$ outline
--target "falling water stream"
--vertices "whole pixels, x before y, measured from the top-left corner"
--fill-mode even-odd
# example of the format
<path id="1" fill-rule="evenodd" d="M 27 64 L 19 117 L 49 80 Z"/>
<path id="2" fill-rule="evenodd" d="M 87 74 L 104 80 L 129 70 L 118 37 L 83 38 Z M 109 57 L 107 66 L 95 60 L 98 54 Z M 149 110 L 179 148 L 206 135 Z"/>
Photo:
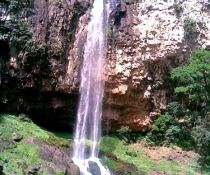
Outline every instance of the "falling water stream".
<path id="1" fill-rule="evenodd" d="M 106 53 L 106 37 L 108 18 L 109 10 L 111 2 L 107 3 L 103 0 L 94 0 L 93 7 L 91 11 L 91 18 L 90 22 L 88 26 L 87 39 L 85 46 L 84 57 L 81 73 L 80 98 L 77 116 L 77 122 L 75 134 L 74 139 L 74 151 L 73 160 L 76 165 L 80 168 L 81 174 L 89 175 L 96 174 L 91 171 L 91 166 L 94 165 L 96 170 L 97 168 L 100 172 L 96 175 L 109 175 L 111 174 L 107 167 L 103 165 L 98 157 L 99 149 L 98 150 L 101 133 L 101 125 L 102 107 L 102 103 L 104 88 L 105 59 Z M 89 150 L 85 149 L 86 139 L 90 139 L 91 143 Z"/>

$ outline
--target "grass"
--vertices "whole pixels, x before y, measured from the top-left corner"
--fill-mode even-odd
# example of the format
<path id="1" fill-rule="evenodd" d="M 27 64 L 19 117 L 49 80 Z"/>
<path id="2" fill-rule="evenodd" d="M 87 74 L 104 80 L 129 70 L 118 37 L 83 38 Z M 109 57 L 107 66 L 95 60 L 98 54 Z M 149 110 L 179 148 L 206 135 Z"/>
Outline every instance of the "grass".
<path id="1" fill-rule="evenodd" d="M 61 148 L 65 148 L 69 146 L 69 141 L 66 139 L 72 139 L 72 135 L 68 133 L 56 132 L 52 133 L 36 125 L 32 122 L 20 121 L 17 115 L 0 114 L 0 147 L 5 149 L 0 154 L 0 163 L 2 163 L 4 167 L 4 174 L 16 174 L 20 175 L 24 174 L 27 169 L 28 165 L 40 165 L 46 164 L 40 157 L 39 153 L 40 151 L 38 147 L 33 144 L 27 143 L 26 144 L 25 140 L 30 137 L 35 137 L 42 141 L 52 145 L 56 145 Z M 173 175 L 206 175 L 210 173 L 207 169 L 205 173 L 200 173 L 196 171 L 196 167 L 199 165 L 195 162 L 191 162 L 189 165 L 185 165 L 178 162 L 170 161 L 165 160 L 165 159 L 154 161 L 143 147 L 134 148 L 132 144 L 126 144 L 122 142 L 122 141 L 115 137 L 106 137 L 101 137 L 100 149 L 105 152 L 111 153 L 121 160 L 135 165 L 140 172 L 145 172 L 145 174 L 150 174 L 154 170 L 164 172 L 169 172 Z M 101 159 L 110 169 L 116 172 L 122 170 L 124 165 L 122 162 L 114 160 L 106 156 L 102 155 Z M 12 133 L 16 132 L 19 135 L 23 135 L 23 139 L 19 142 L 13 142 L 12 137 Z M 49 162 L 47 164 L 48 165 L 53 168 L 58 175 L 64 173 L 60 170 L 56 169 L 55 165 Z M 43 169 L 41 174 L 46 174 L 47 170 Z M 9 145 L 8 142 L 3 142 L 3 139 L 10 140 Z M 90 145 L 90 141 L 87 140 L 87 145 Z"/>
<path id="2" fill-rule="evenodd" d="M 42 142 L 45 142 L 51 145 L 55 145 L 61 148 L 65 148 L 69 146 L 68 140 L 61 137 L 57 137 L 55 134 L 51 133 L 36 125 L 30 120 L 24 121 L 19 120 L 18 115 L 4 114 L 0 114 L 0 148 L 4 148 L 4 151 L 0 153 L 0 163 L 2 163 L 4 167 L 4 171 L 3 174 L 16 174 L 20 175 L 29 173 L 27 171 L 28 165 L 47 165 L 51 167 L 57 175 L 61 175 L 64 174 L 64 170 L 57 169 L 56 165 L 52 163 L 44 161 L 40 157 L 40 148 L 34 144 L 26 142 L 27 138 L 35 137 Z M 23 135 L 23 139 L 19 142 L 14 142 L 12 138 L 12 133 L 16 132 L 19 135 Z M 48 174 L 48 170 L 43 168 L 41 174 Z"/>
<path id="3" fill-rule="evenodd" d="M 121 141 L 117 138 L 113 137 L 103 137 L 102 136 L 101 141 L 100 149 L 107 152 L 111 153 L 115 155 L 122 160 L 133 164 L 137 167 L 139 171 L 143 170 L 146 174 L 150 174 L 153 170 L 164 172 L 166 173 L 169 172 L 173 175 L 196 175 L 201 173 L 196 172 L 196 168 L 198 165 L 195 161 L 191 164 L 187 165 L 174 161 L 168 161 L 164 159 L 159 160 L 155 161 L 151 158 L 145 150 L 144 148 L 134 148 L 133 145 L 126 145 Z M 116 165 L 116 163 L 103 157 L 102 158 L 102 159 L 109 167 L 114 168 Z"/>
<path id="4" fill-rule="evenodd" d="M 25 170 L 27 170 L 27 165 L 34 164 L 40 164 L 41 162 L 38 155 L 39 151 L 37 146 L 33 145 L 34 144 L 23 145 L 20 143 L 19 142 L 15 148 L 9 148 L 4 150 L 4 152 L 1 152 L 0 157 L 0 161 L 4 166 L 4 173 L 7 174 L 11 174 L 15 173 L 20 175 L 25 173 L 24 172 L 24 171 Z M 22 170 L 21 166 L 26 168 L 23 170 Z"/>
<path id="5" fill-rule="evenodd" d="M 56 131 L 55 133 L 55 131 L 51 131 L 52 133 L 58 137 L 62 138 L 67 139 L 73 140 L 73 136 L 70 132 L 66 133 L 68 132 L 60 132 Z"/>
<path id="6" fill-rule="evenodd" d="M 123 174 L 126 174 L 125 166 L 124 164 L 111 159 L 105 156 L 103 156 L 101 157 L 100 158 L 107 167 L 109 167 L 109 170 L 112 172 L 118 172 L 118 174 L 122 174 L 122 169 L 124 171 Z M 120 171 L 121 173 L 119 173 Z"/>
<path id="7" fill-rule="evenodd" d="M 44 139 L 48 139 L 49 137 L 47 133 L 38 126 L 30 122 L 21 122 L 16 115 L 2 114 L 0 114 L 0 127 L 1 125 L 0 132 L 0 136 L 3 138 L 10 138 L 10 140 L 13 132 L 20 134 L 18 135 L 23 135 L 23 137 L 34 136 Z"/>
<path id="8" fill-rule="evenodd" d="M 41 138 L 41 139 L 45 139 L 49 138 L 48 134 L 46 133 L 37 126 L 35 125 L 31 122 L 30 123 L 26 122 L 21 122 L 16 115 L 2 114 L 0 114 L 0 139 L 3 144 L 3 140 L 6 140 L 4 145 L 0 144 L 0 147 L 5 149 L 4 150 L 0 155 L 0 161 L 4 166 L 4 173 L 7 174 L 24 174 L 27 169 L 27 166 L 31 164 L 40 164 L 42 163 L 40 159 L 39 158 L 39 151 L 38 147 L 33 144 L 24 144 L 24 139 L 25 139 L 31 136 L 35 136 Z M 23 135 L 23 140 L 19 142 L 13 142 L 12 135 L 15 131 L 18 135 Z M 8 142 L 11 144 L 6 144 Z M 21 167 L 26 167 L 24 168 Z"/>
<path id="9" fill-rule="evenodd" d="M 126 145 L 122 143 L 119 139 L 111 137 L 102 137 L 101 142 L 100 149 L 104 151 L 109 152 L 115 155 L 122 160 L 126 162 L 132 163 L 140 170 L 145 170 L 143 171 L 148 172 L 156 167 L 155 166 L 155 165 L 151 159 L 149 159 L 144 150 L 139 150 L 135 149 L 129 145 Z M 133 157 L 131 152 L 131 150 L 133 150 Z M 135 155 L 137 156 L 134 156 Z"/>

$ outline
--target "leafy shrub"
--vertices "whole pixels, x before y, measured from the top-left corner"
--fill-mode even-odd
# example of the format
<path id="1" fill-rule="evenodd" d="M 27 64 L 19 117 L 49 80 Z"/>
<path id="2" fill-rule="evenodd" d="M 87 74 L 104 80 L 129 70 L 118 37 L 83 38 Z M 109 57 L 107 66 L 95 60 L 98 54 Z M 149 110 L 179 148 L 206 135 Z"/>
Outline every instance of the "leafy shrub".
<path id="1" fill-rule="evenodd" d="M 197 150 L 200 152 L 201 151 L 205 153 L 207 153 L 210 149 L 210 130 L 209 128 L 205 128 L 201 126 L 198 126 L 194 127 L 191 134 L 195 145 Z"/>
<path id="2" fill-rule="evenodd" d="M 145 140 L 149 146 L 160 145 L 171 145 L 169 144 L 173 142 L 173 143 L 177 142 L 178 139 L 181 132 L 180 126 L 178 122 L 170 115 L 166 114 L 167 115 L 162 115 L 157 119 L 155 121 L 151 131 L 146 135 L 146 140 Z"/>
<path id="3" fill-rule="evenodd" d="M 128 127 L 130 126 L 123 126 L 118 130 L 117 131 L 117 137 L 123 141 L 124 143 L 129 144 L 135 142 L 136 142 L 141 134 L 139 133 L 131 132 L 130 128 Z"/>
<path id="4" fill-rule="evenodd" d="M 181 11 L 182 13 L 183 9 L 180 4 L 176 3 L 172 6 L 174 6 L 174 11 L 175 9 L 176 14 L 180 14 Z"/>
<path id="5" fill-rule="evenodd" d="M 176 68 L 172 70 L 171 75 L 172 81 L 173 79 L 176 83 L 175 94 L 180 95 L 188 97 L 189 101 L 188 106 L 185 107 L 189 107 L 195 113 L 200 112 L 200 116 L 201 115 L 204 116 L 206 112 L 210 109 L 210 93 L 209 89 L 210 85 L 210 52 L 205 50 L 197 50 L 193 52 L 192 56 L 189 60 L 189 64 L 187 66 L 179 67 Z M 199 113 L 197 114 L 194 115 L 199 115 Z"/>
<path id="6" fill-rule="evenodd" d="M 118 131 L 117 129 L 118 137 L 125 143 L 131 143 L 131 129 L 130 131 L 129 126 L 122 126 Z"/>
<path id="7" fill-rule="evenodd" d="M 15 0 L 4 0 L 3 2 L 7 7 L 7 12 L 10 16 L 9 20 L 1 21 L 0 21 L 3 25 L 1 29 L 0 30 L 0 39 L 3 40 L 7 41 L 9 43 L 10 47 L 15 47 L 20 52 L 22 51 L 26 56 L 30 56 L 33 57 L 38 56 L 45 52 L 45 50 L 43 46 L 39 44 L 32 40 L 32 34 L 29 30 L 30 19 L 29 19 L 31 12 L 31 8 L 30 10 L 31 4 L 31 0 L 21 0 L 23 1 Z M 6 31 L 5 33 L 5 29 L 7 29 Z"/>
<path id="8" fill-rule="evenodd" d="M 192 129 L 191 136 L 192 136 L 195 149 L 201 156 L 200 159 L 201 164 L 203 168 L 203 170 L 208 169 L 208 173 L 210 169 L 210 130 L 209 125 L 207 128 L 203 126 L 198 125 Z"/>
<path id="9" fill-rule="evenodd" d="M 196 24 L 197 24 L 195 20 L 189 17 L 186 17 L 184 20 L 184 35 L 189 38 L 191 36 L 195 34 L 196 34 L 197 30 L 196 29 Z"/>
<path id="10" fill-rule="evenodd" d="M 175 88 L 175 95 L 180 96 L 184 96 L 185 98 L 184 102 L 182 102 L 182 105 L 178 105 L 178 102 L 174 103 L 171 107 L 168 108 L 168 112 L 176 119 L 179 119 L 180 115 L 183 120 L 182 120 L 180 128 L 183 134 L 178 140 L 185 144 L 184 140 L 188 139 L 188 146 L 191 142 L 191 144 L 194 148 L 201 156 L 202 167 L 206 167 L 205 164 L 208 166 L 210 163 L 210 116 L 210 90 L 210 52 L 206 50 L 195 50 L 189 60 L 189 62 L 186 66 L 178 67 L 172 70 L 171 77 L 174 81 L 176 85 Z M 189 33 L 193 33 L 197 29 L 191 29 L 196 26 L 196 22 L 189 18 L 185 20 L 188 25 L 189 29 Z"/>
<path id="11" fill-rule="evenodd" d="M 168 103 L 167 108 L 167 113 L 172 116 L 180 116 L 184 114 L 184 112 L 182 106 L 177 102 L 176 101 Z"/>
<path id="12" fill-rule="evenodd" d="M 130 149 L 132 148 L 128 148 L 125 153 L 127 153 L 125 154 L 131 157 L 137 157 L 139 153 L 139 150 L 135 148 Z"/>

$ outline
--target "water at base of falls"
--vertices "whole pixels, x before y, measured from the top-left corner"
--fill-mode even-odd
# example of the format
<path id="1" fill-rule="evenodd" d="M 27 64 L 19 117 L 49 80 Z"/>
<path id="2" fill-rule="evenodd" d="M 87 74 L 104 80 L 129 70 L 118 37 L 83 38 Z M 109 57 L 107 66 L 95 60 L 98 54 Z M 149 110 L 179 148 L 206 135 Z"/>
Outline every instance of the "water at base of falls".
<path id="1" fill-rule="evenodd" d="M 99 147 L 98 149 L 101 132 L 101 126 L 102 106 L 104 87 L 105 68 L 106 46 L 106 36 L 108 20 L 108 15 L 110 12 L 109 8 L 114 0 L 109 0 L 109 3 L 105 4 L 107 0 L 94 0 L 93 7 L 91 10 L 91 19 L 88 26 L 87 36 L 87 40 L 85 44 L 84 57 L 81 73 L 80 92 L 80 97 L 78 110 L 77 115 L 77 122 L 75 134 L 74 139 L 74 154 L 72 159 L 76 165 L 80 168 L 81 175 L 112 175 L 107 167 L 103 165 L 98 157 Z M 90 139 L 91 143 L 90 147 L 87 150 L 89 157 L 87 155 L 85 146 L 86 146 L 85 142 L 87 138 Z"/>
<path id="2" fill-rule="evenodd" d="M 77 159 L 79 160 L 73 159 L 73 160 L 76 165 L 80 168 L 80 175 L 111 175 L 111 173 L 107 167 L 101 163 L 100 159 L 99 159 L 95 157 L 90 157 L 89 159 L 81 160 Z"/>

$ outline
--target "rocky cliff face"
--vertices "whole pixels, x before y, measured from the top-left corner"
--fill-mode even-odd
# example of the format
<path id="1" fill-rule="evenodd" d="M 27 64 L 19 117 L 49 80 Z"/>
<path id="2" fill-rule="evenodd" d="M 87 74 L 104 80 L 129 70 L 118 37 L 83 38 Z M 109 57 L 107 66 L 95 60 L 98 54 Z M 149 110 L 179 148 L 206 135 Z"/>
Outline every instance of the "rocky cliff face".
<path id="1" fill-rule="evenodd" d="M 111 13 L 108 31 L 107 62 L 107 67 L 105 80 L 106 84 L 104 98 L 104 107 L 103 118 L 104 130 L 108 129 L 115 130 L 124 125 L 128 125 L 133 131 L 144 131 L 149 129 L 153 119 L 166 109 L 166 104 L 172 97 L 172 85 L 169 78 L 171 69 L 179 65 L 185 64 L 193 50 L 201 48 L 206 49 L 210 49 L 210 2 L 207 0 L 193 0 L 187 1 L 181 0 L 177 1 L 171 0 L 135 0 L 131 1 L 121 0 L 116 0 L 116 6 Z M 0 88 L 1 96 L 1 104 L 2 108 L 11 107 L 16 110 L 27 111 L 33 114 L 37 117 L 44 116 L 47 121 L 55 119 L 75 120 L 80 77 L 79 73 L 83 58 L 84 44 L 86 40 L 86 31 L 90 16 L 91 4 L 89 0 L 80 0 L 70 1 L 66 0 L 58 1 L 54 1 L 34 0 L 31 6 L 33 12 L 30 16 L 30 23 L 29 28 L 33 35 L 33 39 L 45 48 L 45 53 L 38 57 L 34 58 L 26 56 L 15 48 L 9 47 L 6 41 L 0 40 L 1 48 L 4 48 L 1 54 L 0 64 L 1 70 L 1 84 Z M 185 36 L 184 22 L 187 17 L 196 21 L 196 31 L 190 35 Z"/>
<path id="2" fill-rule="evenodd" d="M 11 27 L 7 25 L 12 19 L 10 8 L 13 4 L 0 3 L 1 11 L 0 15 L 1 16 L 1 31 L 0 44 L 2 50 L 0 54 L 1 81 L 0 86 L 0 106 L 1 110 L 12 110 L 29 113 L 34 116 L 35 119 L 40 119 L 45 122 L 54 124 L 58 124 L 57 121 L 62 122 L 72 123 L 75 119 L 78 95 L 79 77 L 79 66 L 82 59 L 81 55 L 74 58 L 74 61 L 69 59 L 69 55 L 72 50 L 74 43 L 75 34 L 78 29 L 78 22 L 81 16 L 87 12 L 89 6 L 89 2 L 83 1 L 82 2 L 61 0 L 57 1 L 51 0 L 47 1 L 43 0 L 32 0 L 34 1 L 25 0 L 13 9 L 17 15 L 23 13 L 24 2 L 30 9 L 27 25 L 28 30 L 32 33 L 32 38 L 27 37 L 27 29 L 22 32 L 20 28 L 15 28 L 15 24 Z M 13 35 L 17 36 L 16 42 L 20 40 L 24 43 L 21 39 L 24 37 L 31 39 L 38 45 L 42 47 L 44 51 L 40 55 L 35 55 L 28 53 L 28 49 L 18 47 L 9 41 Z M 34 45 L 31 47 L 29 42 L 25 42 L 30 51 L 33 49 Z M 5 34 L 11 37 L 4 39 Z M 22 27 L 26 27 L 22 23 L 18 24 Z M 18 31 L 16 34 L 13 28 Z M 82 46 L 80 51 L 82 54 Z M 11 22 L 17 21 L 16 19 Z"/>
<path id="3" fill-rule="evenodd" d="M 171 69 L 179 65 L 185 64 L 193 50 L 201 48 L 206 49 L 210 49 L 210 21 L 208 17 L 210 14 L 210 2 L 202 0 L 198 1 L 193 0 L 187 1 L 181 0 L 177 1 L 171 0 L 142 0 L 140 1 L 121 1 L 117 14 L 111 24 L 112 35 L 112 39 L 109 44 L 107 60 L 108 65 L 107 69 L 104 118 L 107 124 L 110 122 L 110 126 L 118 128 L 121 125 L 128 125 L 133 130 L 138 131 L 147 130 L 150 126 L 153 118 L 159 116 L 166 108 L 166 104 L 172 97 L 172 92 L 173 86 L 169 78 Z M 184 22 L 188 17 L 196 21 L 196 32 L 189 36 L 185 36 Z"/>

